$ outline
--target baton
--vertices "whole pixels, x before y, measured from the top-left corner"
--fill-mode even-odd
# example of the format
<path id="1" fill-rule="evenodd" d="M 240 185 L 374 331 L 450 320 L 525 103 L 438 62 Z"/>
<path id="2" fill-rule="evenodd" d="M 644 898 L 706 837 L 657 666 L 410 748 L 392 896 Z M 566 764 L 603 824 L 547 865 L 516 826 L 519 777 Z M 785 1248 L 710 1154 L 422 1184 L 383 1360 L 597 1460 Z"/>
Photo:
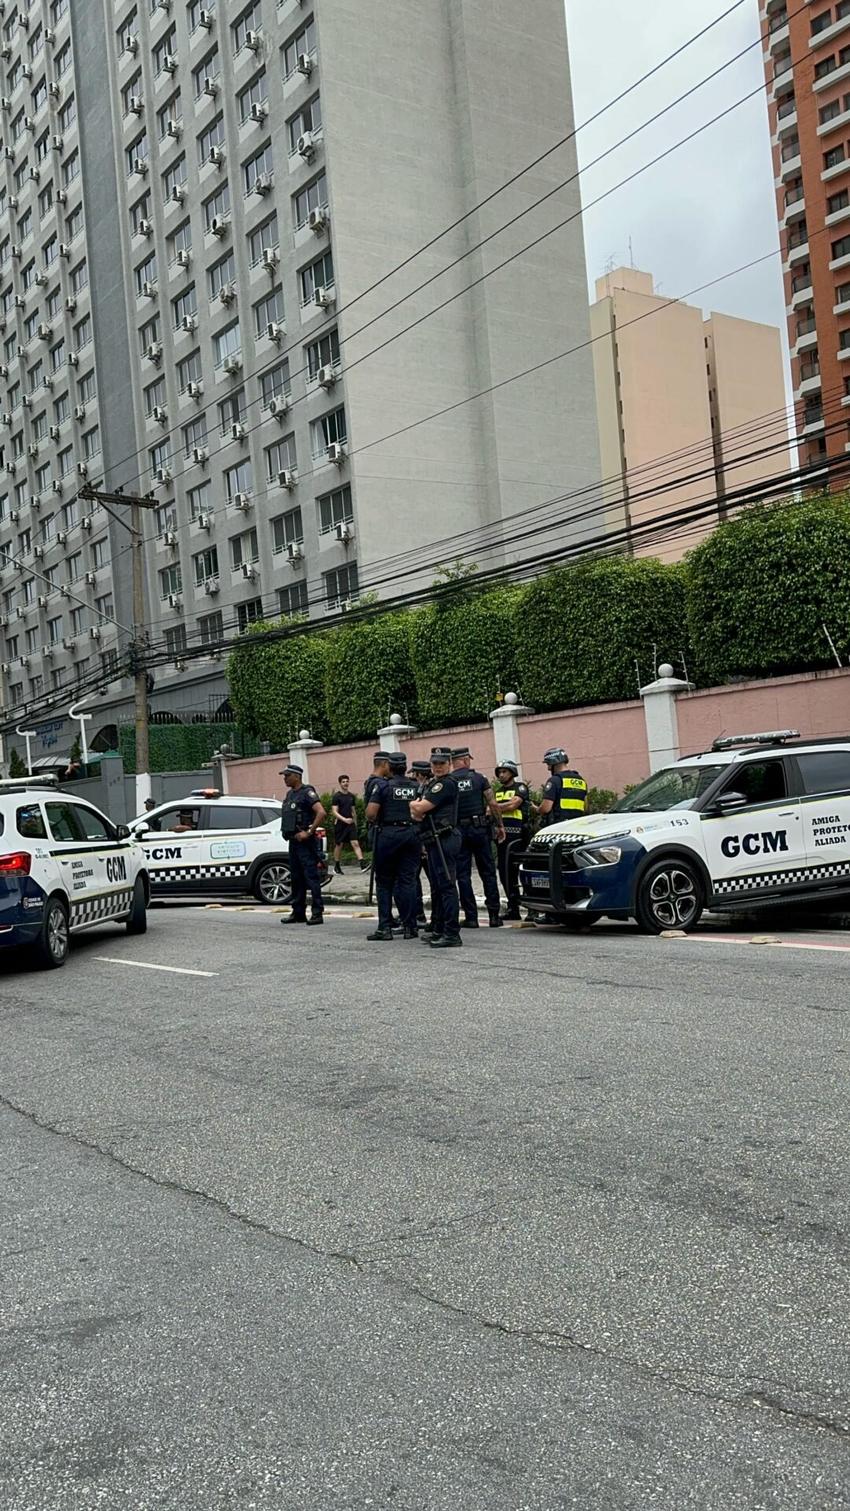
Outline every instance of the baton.
<path id="1" fill-rule="evenodd" d="M 428 817 L 432 836 L 434 840 L 440 859 L 446 881 L 451 885 L 451 880 L 443 848 L 435 827 L 432 814 L 429 812 Z"/>

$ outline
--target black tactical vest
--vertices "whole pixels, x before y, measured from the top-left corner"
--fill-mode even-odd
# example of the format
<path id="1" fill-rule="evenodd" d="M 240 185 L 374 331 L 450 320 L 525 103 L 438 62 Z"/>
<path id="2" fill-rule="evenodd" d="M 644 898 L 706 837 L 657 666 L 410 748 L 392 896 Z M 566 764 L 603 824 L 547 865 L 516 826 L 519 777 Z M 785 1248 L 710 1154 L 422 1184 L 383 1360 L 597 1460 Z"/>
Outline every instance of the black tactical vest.
<path id="1" fill-rule="evenodd" d="M 461 822 L 482 816 L 485 810 L 483 794 L 488 782 L 481 774 L 469 769 L 453 772 L 452 779 L 458 789 L 458 800 L 457 821 Z"/>
<path id="2" fill-rule="evenodd" d="M 387 788 L 384 796 L 379 822 L 390 823 L 413 823 L 410 811 L 410 802 L 419 796 L 419 787 L 414 778 L 406 776 L 397 776 L 387 779 Z"/>

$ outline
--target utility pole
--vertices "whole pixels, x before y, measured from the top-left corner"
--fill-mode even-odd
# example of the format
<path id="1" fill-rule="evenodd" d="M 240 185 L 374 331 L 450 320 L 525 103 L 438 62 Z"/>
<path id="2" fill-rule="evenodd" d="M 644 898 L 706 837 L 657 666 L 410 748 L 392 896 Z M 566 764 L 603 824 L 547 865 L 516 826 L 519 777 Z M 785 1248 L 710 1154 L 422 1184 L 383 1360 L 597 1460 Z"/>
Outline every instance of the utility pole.
<path id="1" fill-rule="evenodd" d="M 136 791 L 136 811 L 142 811 L 145 799 L 151 795 L 147 676 L 147 632 L 144 595 L 144 540 L 142 530 L 142 511 L 158 508 L 159 500 L 152 495 L 136 496 L 99 490 L 86 483 L 79 491 L 80 499 L 101 505 L 117 523 L 129 531 L 131 538 L 133 617 L 133 638 L 130 648 L 130 659 L 134 677 L 135 695 Z M 129 522 L 114 510 L 128 507 L 130 511 Z"/>

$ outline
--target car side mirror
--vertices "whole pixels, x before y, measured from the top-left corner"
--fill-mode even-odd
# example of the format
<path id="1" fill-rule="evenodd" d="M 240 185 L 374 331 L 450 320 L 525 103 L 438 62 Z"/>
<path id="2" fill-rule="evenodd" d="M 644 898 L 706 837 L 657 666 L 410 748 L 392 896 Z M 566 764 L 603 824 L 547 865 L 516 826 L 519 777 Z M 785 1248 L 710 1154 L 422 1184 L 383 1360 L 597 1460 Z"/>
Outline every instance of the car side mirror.
<path id="1" fill-rule="evenodd" d="M 150 832 L 150 827 L 146 820 L 140 823 L 135 825 L 131 831 L 131 836 L 137 838 L 144 836 Z"/>
<path id="2" fill-rule="evenodd" d="M 127 825 L 123 824 L 116 825 L 116 836 L 119 841 L 124 841 L 131 838 L 131 830 Z"/>
<path id="3" fill-rule="evenodd" d="M 743 794 L 736 791 L 728 791 L 718 797 L 714 805 L 715 812 L 722 815 L 728 812 L 732 812 L 747 806 L 749 799 Z"/>

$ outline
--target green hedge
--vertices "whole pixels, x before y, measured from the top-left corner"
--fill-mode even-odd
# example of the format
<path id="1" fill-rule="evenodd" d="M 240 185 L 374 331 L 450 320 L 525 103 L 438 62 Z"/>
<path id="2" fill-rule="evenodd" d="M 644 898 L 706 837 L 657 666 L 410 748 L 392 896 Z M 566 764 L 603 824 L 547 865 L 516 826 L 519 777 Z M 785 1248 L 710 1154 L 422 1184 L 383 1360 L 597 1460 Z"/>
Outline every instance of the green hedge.
<path id="1" fill-rule="evenodd" d="M 416 685 L 409 650 L 409 614 L 391 613 L 379 618 L 352 624 L 326 636 L 326 650 L 324 692 L 327 721 L 332 741 L 339 743 L 354 740 L 364 733 L 374 734 L 377 728 L 387 722 L 390 713 L 399 712 L 415 725 L 418 718 Z"/>
<path id="2" fill-rule="evenodd" d="M 541 710 L 635 698 L 638 690 L 637 660 L 642 683 L 652 680 L 655 653 L 659 660 L 672 660 L 685 651 L 685 580 L 682 570 L 653 561 L 612 558 L 584 562 L 546 574 L 528 586 L 523 597 L 518 655 L 519 683 L 524 700 Z"/>
<path id="3" fill-rule="evenodd" d="M 498 693 L 514 689 L 537 709 L 567 708 L 637 697 L 638 683 L 651 680 L 654 665 L 685 655 L 690 675 L 703 687 L 742 677 L 827 667 L 834 661 L 822 626 L 825 622 L 846 661 L 850 653 L 850 503 L 844 496 L 781 506 L 756 506 L 717 530 L 679 565 L 617 557 L 588 560 L 547 572 L 525 587 L 476 588 L 473 580 L 441 595 L 428 606 L 263 644 L 259 624 L 229 658 L 231 701 L 241 728 L 283 750 L 294 732 L 305 726 L 319 739 L 341 742 L 373 736 L 391 711 L 406 713 L 421 729 L 440 728 L 480 720 L 494 707 Z"/>
<path id="4" fill-rule="evenodd" d="M 850 508 L 846 498 L 817 498 L 792 507 L 757 507 L 718 529 L 689 555 L 688 622 L 695 653 L 695 672 L 701 684 L 710 685 L 738 676 L 759 676 L 822 668 L 835 663 L 823 626 L 828 628 L 845 663 L 850 653 Z"/>
<path id="5" fill-rule="evenodd" d="M 149 726 L 150 762 L 152 772 L 191 771 L 207 766 L 214 751 L 225 741 L 240 754 L 255 754 L 259 748 L 256 739 L 247 739 L 235 724 L 216 723 L 212 724 L 174 724 Z M 122 725 L 119 729 L 119 749 L 126 772 L 134 773 L 136 769 L 136 751 L 135 728 L 131 725 Z"/>

